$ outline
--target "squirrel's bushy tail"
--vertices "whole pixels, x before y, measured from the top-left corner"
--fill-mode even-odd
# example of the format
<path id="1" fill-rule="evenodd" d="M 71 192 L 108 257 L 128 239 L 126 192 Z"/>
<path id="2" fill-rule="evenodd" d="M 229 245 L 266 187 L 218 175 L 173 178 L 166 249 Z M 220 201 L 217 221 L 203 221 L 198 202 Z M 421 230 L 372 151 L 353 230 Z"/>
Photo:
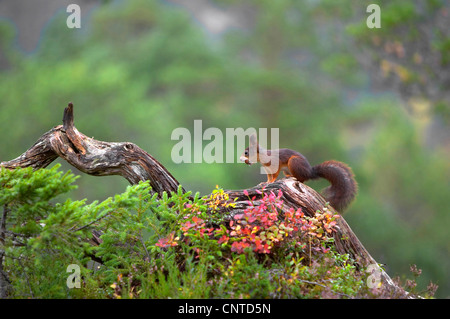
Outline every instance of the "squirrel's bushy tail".
<path id="1" fill-rule="evenodd" d="M 323 194 L 326 200 L 329 201 L 332 207 L 341 212 L 346 208 L 355 197 L 358 190 L 358 186 L 351 168 L 344 163 L 332 160 L 331 160 L 312 167 L 312 178 L 319 178 L 319 177 L 327 179 L 332 185 L 323 190 Z"/>

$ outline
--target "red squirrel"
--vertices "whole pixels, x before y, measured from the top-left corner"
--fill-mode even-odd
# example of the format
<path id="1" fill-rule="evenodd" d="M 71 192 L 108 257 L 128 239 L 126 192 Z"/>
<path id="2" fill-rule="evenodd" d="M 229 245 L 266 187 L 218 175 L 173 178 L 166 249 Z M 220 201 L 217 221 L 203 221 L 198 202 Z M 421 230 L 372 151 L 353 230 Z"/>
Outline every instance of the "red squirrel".
<path id="1" fill-rule="evenodd" d="M 260 162 L 266 171 L 267 177 L 267 183 L 273 183 L 277 178 L 279 174 L 282 170 L 287 177 L 294 177 L 300 182 L 304 182 L 311 179 L 324 178 L 328 180 L 331 185 L 323 190 L 323 195 L 333 208 L 341 212 L 346 209 L 357 193 L 358 186 L 351 168 L 344 163 L 332 160 L 324 162 L 315 166 L 311 166 L 306 157 L 300 153 L 290 149 L 267 150 L 259 146 L 255 135 L 250 135 L 250 146 L 246 148 L 240 159 L 242 161 L 249 165 L 255 162 Z M 252 154 L 250 150 L 256 150 L 256 154 Z M 273 161 L 274 167 L 270 167 Z"/>

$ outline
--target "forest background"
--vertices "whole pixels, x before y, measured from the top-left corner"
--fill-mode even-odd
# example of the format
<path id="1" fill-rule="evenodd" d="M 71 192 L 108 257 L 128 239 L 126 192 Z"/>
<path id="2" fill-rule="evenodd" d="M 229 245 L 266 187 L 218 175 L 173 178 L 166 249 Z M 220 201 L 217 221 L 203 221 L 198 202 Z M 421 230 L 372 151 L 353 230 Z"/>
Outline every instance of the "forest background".
<path id="1" fill-rule="evenodd" d="M 185 189 L 207 195 L 218 185 L 226 189 L 244 189 L 266 180 L 257 167 L 248 167 L 240 163 L 209 163 L 174 164 L 170 153 L 177 142 L 170 139 L 173 130 L 182 126 L 193 132 L 194 120 L 202 120 L 203 128 L 216 127 L 225 132 L 225 128 L 280 128 L 280 146 L 300 151 L 314 164 L 331 159 L 344 161 L 354 169 L 359 185 L 359 195 L 344 217 L 377 262 L 383 263 L 391 276 L 405 276 L 413 263 L 423 270 L 419 284 L 426 286 L 430 279 L 439 286 L 436 297 L 448 298 L 450 294 L 449 186 L 450 174 L 450 9 L 447 1 L 361 1 L 231 0 L 159 1 L 151 0 L 113 1 L 41 1 L 1 1 L 0 9 L 0 161 L 10 160 L 21 154 L 51 127 L 61 124 L 63 109 L 71 100 L 75 106 L 75 124 L 81 132 L 103 141 L 131 141 L 153 155 L 178 179 Z M 73 199 L 101 200 L 125 190 L 127 181 L 119 177 L 93 177 L 79 172 L 59 159 L 65 171 L 71 169 L 82 176 L 76 181 L 78 188 L 67 195 Z M 71 3 L 79 3 L 81 10 L 81 29 L 68 28 L 66 7 Z M 368 29 L 366 22 L 370 2 L 381 7 L 381 28 Z M 327 185 L 325 181 L 307 183 L 318 190 Z"/>

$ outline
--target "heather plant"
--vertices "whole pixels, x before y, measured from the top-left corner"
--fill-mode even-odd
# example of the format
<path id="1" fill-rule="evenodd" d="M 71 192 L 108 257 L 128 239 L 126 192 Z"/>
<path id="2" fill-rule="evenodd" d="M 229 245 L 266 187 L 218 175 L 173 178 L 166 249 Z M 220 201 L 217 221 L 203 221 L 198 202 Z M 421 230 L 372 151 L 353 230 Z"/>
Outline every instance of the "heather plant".
<path id="1" fill-rule="evenodd" d="M 57 165 L 50 169 L 39 169 L 34 171 L 30 168 L 0 171 L 0 205 L 3 210 L 0 237 L 1 268 L 3 277 L 2 295 L 11 298 L 396 298 L 405 296 L 395 295 L 385 288 L 369 289 L 366 284 L 368 273 L 358 268 L 350 256 L 337 253 L 334 248 L 332 236 L 338 216 L 325 209 L 310 217 L 298 209 L 282 210 L 284 204 L 279 193 L 262 191 L 258 197 L 248 198 L 248 208 L 237 214 L 233 214 L 234 203 L 223 189 L 218 187 L 208 196 L 183 192 L 181 187 L 174 193 L 153 194 L 148 181 L 130 186 L 123 193 L 99 202 L 75 201 L 68 199 L 60 203 L 58 198 L 73 187 L 76 176 L 69 172 L 62 173 Z M 74 287 L 68 284 L 70 265 L 80 270 L 80 287 Z M 411 294 L 417 294 L 415 282 L 421 271 L 413 268 L 414 279 L 406 281 L 406 287 L 411 288 Z M 421 296 L 432 297 L 437 287 L 431 283 L 426 292 L 421 292 Z"/>

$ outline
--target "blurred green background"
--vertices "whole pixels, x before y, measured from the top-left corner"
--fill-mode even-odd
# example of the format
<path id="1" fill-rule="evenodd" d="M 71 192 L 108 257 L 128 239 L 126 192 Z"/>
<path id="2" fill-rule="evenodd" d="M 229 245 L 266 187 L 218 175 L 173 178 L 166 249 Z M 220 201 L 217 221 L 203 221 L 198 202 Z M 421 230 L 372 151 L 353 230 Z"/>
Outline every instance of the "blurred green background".
<path id="1" fill-rule="evenodd" d="M 217 184 L 225 189 L 242 189 L 266 180 L 257 167 L 240 164 L 173 164 L 170 151 L 177 142 L 171 140 L 172 130 L 184 126 L 192 132 L 195 118 L 203 121 L 203 128 L 276 128 L 280 128 L 280 146 L 299 150 L 314 164 L 331 159 L 347 162 L 354 170 L 360 189 L 357 199 L 344 216 L 362 242 L 378 262 L 385 263 L 390 276 L 411 277 L 408 266 L 415 264 L 424 271 L 418 283 L 425 289 L 430 280 L 439 285 L 436 297 L 450 298 L 449 182 L 450 178 L 450 9 L 447 1 L 385 1 L 211 0 L 53 1 L 49 0 L 21 1 L 0 1 L 0 161 L 12 160 L 30 147 L 43 133 L 62 122 L 63 109 L 71 100 L 75 107 L 75 126 L 85 134 L 104 141 L 132 141 L 159 160 L 187 189 L 207 195 Z M 80 173 L 77 190 L 69 195 L 74 199 L 101 200 L 124 190 L 128 182 L 119 177 L 93 177 Z M 81 29 L 69 29 L 66 25 L 68 3 L 78 3 L 81 8 Z M 368 29 L 366 8 L 371 3 L 378 3 L 381 9 L 381 29 Z M 326 182 L 307 183 L 319 191 Z M 65 170 L 77 170 L 58 159 Z"/>

